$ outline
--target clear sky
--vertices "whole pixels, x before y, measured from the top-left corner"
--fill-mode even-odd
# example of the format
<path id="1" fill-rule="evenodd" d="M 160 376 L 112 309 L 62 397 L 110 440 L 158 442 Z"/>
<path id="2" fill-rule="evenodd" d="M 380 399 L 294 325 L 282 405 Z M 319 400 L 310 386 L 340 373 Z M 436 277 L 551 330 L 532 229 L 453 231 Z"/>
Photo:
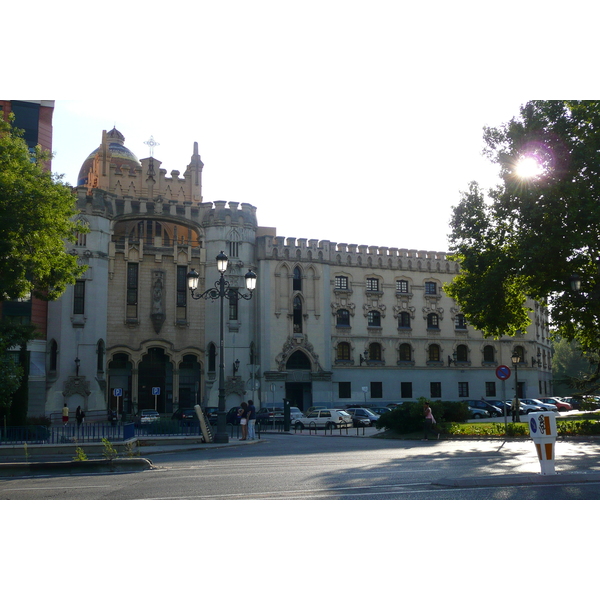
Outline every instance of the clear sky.
<path id="1" fill-rule="evenodd" d="M 7 69 L 28 66 L 29 97 L 55 99 L 53 169 L 74 185 L 81 163 L 100 143 L 102 130 L 115 126 L 126 136 L 125 145 L 140 158 L 148 156 L 150 135 L 159 143 L 154 154 L 168 173 L 175 169 L 183 173 L 197 141 L 204 165 L 204 200 L 245 201 L 257 207 L 259 224 L 276 227 L 278 235 L 350 243 L 446 251 L 451 210 L 473 178 L 485 186 L 495 184 L 496 168 L 481 156 L 483 126 L 506 123 L 528 99 L 560 97 L 562 90 L 588 78 L 583 47 L 596 38 L 586 18 L 550 9 L 553 3 L 508 2 L 484 10 L 474 3 L 324 0 L 295 3 L 278 0 L 158 3 L 151 0 L 141 5 L 104 0 L 92 14 L 56 28 L 47 56 L 40 45 L 21 50 L 22 61 Z M 55 17 L 59 1 L 41 8 L 40 28 Z M 571 21 L 577 22 L 576 43 L 565 35 Z M 578 60 L 571 57 L 577 43 Z"/>

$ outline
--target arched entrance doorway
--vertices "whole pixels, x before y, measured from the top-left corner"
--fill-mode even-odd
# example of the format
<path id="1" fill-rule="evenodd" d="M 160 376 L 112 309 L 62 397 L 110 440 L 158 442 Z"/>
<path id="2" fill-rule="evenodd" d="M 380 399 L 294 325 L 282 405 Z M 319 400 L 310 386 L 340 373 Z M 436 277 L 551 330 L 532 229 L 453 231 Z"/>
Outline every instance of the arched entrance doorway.
<path id="1" fill-rule="evenodd" d="M 302 411 L 307 410 L 312 404 L 312 386 L 310 376 L 312 366 L 310 358 L 302 350 L 297 350 L 291 354 L 286 363 L 285 368 L 288 373 L 288 379 L 285 384 L 285 395 L 291 406 L 296 406 Z"/>
<path id="2" fill-rule="evenodd" d="M 168 414 L 173 412 L 173 366 L 165 352 L 162 348 L 150 348 L 139 365 L 138 402 L 139 410 L 146 409 L 157 409 L 159 413 Z M 152 393 L 158 391 L 158 394 Z"/>

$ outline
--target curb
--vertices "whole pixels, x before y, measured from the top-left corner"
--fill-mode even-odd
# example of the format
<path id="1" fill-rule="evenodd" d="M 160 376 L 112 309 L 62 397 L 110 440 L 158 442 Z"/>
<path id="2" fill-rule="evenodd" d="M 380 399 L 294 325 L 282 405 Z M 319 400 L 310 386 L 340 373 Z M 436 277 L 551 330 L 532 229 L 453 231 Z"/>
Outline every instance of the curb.
<path id="1" fill-rule="evenodd" d="M 92 459 L 84 461 L 59 461 L 16 463 L 0 463 L 0 477 L 38 476 L 56 474 L 84 474 L 100 472 L 126 472 L 153 469 L 155 468 L 151 461 L 145 458 L 117 458 L 112 460 L 102 459 Z"/>
<path id="2" fill-rule="evenodd" d="M 600 473 L 558 473 L 554 475 L 531 474 L 517 475 L 506 475 L 466 478 L 442 479 L 432 484 L 445 487 L 467 488 L 484 487 L 494 487 L 528 485 L 558 485 L 578 483 L 600 482 Z"/>

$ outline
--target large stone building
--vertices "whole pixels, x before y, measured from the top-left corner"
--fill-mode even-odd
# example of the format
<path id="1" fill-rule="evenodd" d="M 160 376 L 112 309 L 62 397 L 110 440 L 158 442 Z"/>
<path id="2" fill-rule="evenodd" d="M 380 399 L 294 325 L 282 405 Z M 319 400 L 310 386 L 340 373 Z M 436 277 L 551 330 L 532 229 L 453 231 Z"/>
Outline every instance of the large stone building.
<path id="1" fill-rule="evenodd" d="M 76 192 L 80 217 L 90 228 L 69 250 L 88 266 L 85 276 L 49 307 L 47 345 L 47 379 L 46 414 L 58 413 L 65 400 L 73 411 L 80 404 L 88 414 L 103 414 L 109 407 L 131 413 L 154 407 L 166 414 L 197 403 L 216 407 L 220 336 L 219 301 L 192 300 L 187 285 L 187 273 L 194 268 L 200 275 L 200 292 L 219 280 L 215 257 L 223 250 L 230 258 L 226 277 L 233 289 L 244 290 L 244 273 L 250 268 L 258 274 L 257 288 L 252 300 L 227 301 L 224 322 L 224 354 L 227 407 L 238 405 L 242 399 L 254 398 L 258 404 L 280 404 L 286 397 L 303 410 L 315 404 L 343 405 L 350 402 L 392 402 L 420 397 L 450 399 L 512 396 L 513 385 L 496 378 L 496 367 L 510 364 L 514 351 L 523 356 L 518 371 L 521 397 L 550 394 L 551 371 L 547 313 L 535 305 L 533 324 L 517 338 L 486 340 L 466 322 L 457 306 L 441 289 L 459 270 L 443 253 L 278 237 L 274 228 L 258 226 L 255 206 L 224 201 L 204 202 L 202 195 L 203 166 L 196 143 L 184 173 L 173 171 L 168 175 L 154 155 L 139 160 L 125 147 L 123 135 L 115 129 L 103 133 L 100 145 L 83 163 Z"/>

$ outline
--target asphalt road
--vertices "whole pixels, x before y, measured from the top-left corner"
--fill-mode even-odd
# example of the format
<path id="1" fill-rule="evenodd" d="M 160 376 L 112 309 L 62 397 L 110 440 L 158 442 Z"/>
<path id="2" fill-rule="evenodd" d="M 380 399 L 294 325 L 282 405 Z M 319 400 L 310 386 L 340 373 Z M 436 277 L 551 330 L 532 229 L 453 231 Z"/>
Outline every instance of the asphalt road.
<path id="1" fill-rule="evenodd" d="M 600 499 L 600 481 L 564 481 L 577 474 L 594 473 L 600 480 L 600 450 L 595 442 L 556 442 L 556 477 L 539 477 L 539 463 L 531 441 L 410 441 L 384 440 L 352 435 L 265 435 L 260 442 L 181 452 L 155 454 L 150 457 L 156 468 L 149 471 L 130 473 L 0 479 L 0 499 L 145 500 L 264 500 L 358 499 L 362 500 L 525 499 Z"/>

